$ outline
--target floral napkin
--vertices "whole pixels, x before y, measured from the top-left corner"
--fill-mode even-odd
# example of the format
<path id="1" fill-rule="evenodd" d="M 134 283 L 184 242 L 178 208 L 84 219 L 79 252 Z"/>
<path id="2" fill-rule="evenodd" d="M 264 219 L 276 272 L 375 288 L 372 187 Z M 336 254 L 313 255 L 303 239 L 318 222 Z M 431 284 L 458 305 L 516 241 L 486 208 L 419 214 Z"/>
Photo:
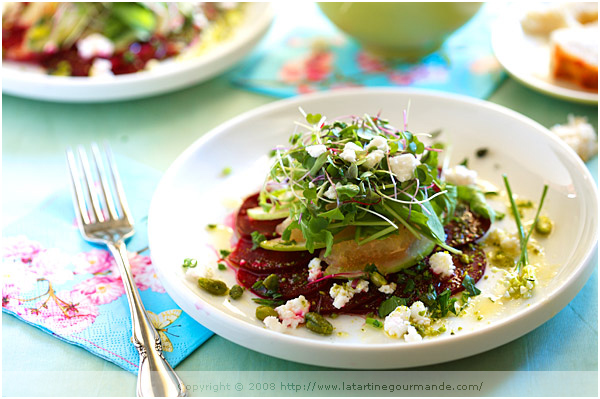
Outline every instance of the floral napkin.
<path id="1" fill-rule="evenodd" d="M 2 272 L 3 276 L 2 299 L 2 310 L 71 344 L 77 345 L 136 374 L 140 357 L 130 340 L 132 335 L 129 309 L 120 275 L 114 260 L 106 249 L 88 244 L 82 239 L 77 226 L 68 185 L 65 186 L 34 212 L 4 229 L 3 233 Z M 147 167 L 124 158 L 117 158 L 119 168 L 136 224 L 136 234 L 128 243 L 129 257 L 135 282 L 152 322 L 162 338 L 164 356 L 174 367 L 210 337 L 212 333 L 183 312 L 166 293 L 155 273 L 147 247 L 146 220 L 150 199 L 161 174 Z"/>
<path id="2" fill-rule="evenodd" d="M 234 83 L 251 90 L 275 96 L 286 97 L 309 92 L 346 87 L 369 86 L 404 86 L 439 90 L 463 94 L 480 98 L 487 98 L 503 79 L 505 74 L 493 54 L 490 42 L 490 23 L 496 14 L 497 5 L 487 4 L 465 25 L 450 36 L 441 49 L 416 63 L 389 62 L 373 56 L 363 50 L 358 43 L 338 30 L 325 18 L 316 5 L 304 2 L 290 3 L 294 10 L 288 9 L 278 15 L 271 30 L 254 56 L 233 72 L 232 79 Z"/>

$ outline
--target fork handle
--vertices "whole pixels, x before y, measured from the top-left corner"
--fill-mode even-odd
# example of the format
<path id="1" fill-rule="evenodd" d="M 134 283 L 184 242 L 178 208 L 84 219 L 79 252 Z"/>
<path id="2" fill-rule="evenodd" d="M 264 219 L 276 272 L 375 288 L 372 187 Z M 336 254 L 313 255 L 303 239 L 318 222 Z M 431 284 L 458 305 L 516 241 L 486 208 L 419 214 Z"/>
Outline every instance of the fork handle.
<path id="1" fill-rule="evenodd" d="M 126 293 L 131 314 L 133 335 L 132 341 L 140 355 L 137 385 L 137 397 L 167 397 L 186 396 L 186 387 L 165 359 L 162 353 L 162 345 L 160 337 L 156 330 L 149 320 L 132 276 L 127 254 L 126 245 L 122 239 L 114 243 L 107 244 L 119 268 Z"/>

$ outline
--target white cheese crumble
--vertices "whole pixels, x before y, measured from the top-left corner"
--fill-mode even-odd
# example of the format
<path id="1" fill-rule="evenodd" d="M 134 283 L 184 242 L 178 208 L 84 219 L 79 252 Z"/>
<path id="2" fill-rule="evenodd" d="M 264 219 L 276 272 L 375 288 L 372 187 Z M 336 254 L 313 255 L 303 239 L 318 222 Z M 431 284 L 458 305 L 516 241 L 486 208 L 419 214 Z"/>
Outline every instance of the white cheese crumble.
<path id="1" fill-rule="evenodd" d="M 308 281 L 312 282 L 316 280 L 320 277 L 322 276 L 321 258 L 314 258 L 309 262 L 308 267 L 309 272 Z"/>
<path id="2" fill-rule="evenodd" d="M 591 124 L 587 123 L 587 119 L 584 117 L 576 117 L 570 114 L 568 117 L 568 123 L 564 125 L 557 124 L 549 129 L 559 137 L 574 150 L 581 157 L 583 161 L 586 161 L 598 152 L 598 142 L 596 133 Z"/>
<path id="3" fill-rule="evenodd" d="M 114 45 L 112 41 L 106 37 L 98 33 L 93 33 L 83 38 L 77 42 L 77 48 L 79 56 L 85 59 L 91 58 L 95 56 L 109 57 L 113 55 L 114 51 Z"/>
<path id="4" fill-rule="evenodd" d="M 408 328 L 407 332 L 404 336 L 404 340 L 407 342 L 415 342 L 422 341 L 422 337 L 418 332 L 414 326 L 410 325 Z"/>
<path id="5" fill-rule="evenodd" d="M 494 227 L 488 232 L 488 240 L 493 244 L 499 246 L 503 250 L 512 255 L 516 255 L 520 253 L 520 242 L 516 235 L 517 234 L 511 234 L 500 228 Z"/>
<path id="6" fill-rule="evenodd" d="M 325 145 L 321 144 L 316 144 L 318 145 L 312 145 L 305 148 L 311 157 L 316 158 L 327 151 L 327 149 Z"/>
<path id="7" fill-rule="evenodd" d="M 366 156 L 365 161 L 362 165 L 369 169 L 371 169 L 372 168 L 380 162 L 383 158 L 385 154 L 382 150 L 377 149 L 371 152 Z"/>
<path id="8" fill-rule="evenodd" d="M 93 62 L 90 68 L 89 75 L 94 77 L 109 76 L 114 76 L 112 69 L 112 64 L 110 60 L 105 59 L 101 58 L 96 58 Z"/>
<path id="9" fill-rule="evenodd" d="M 341 183 L 337 183 L 335 186 L 331 185 L 330 184 L 329 188 L 322 194 L 326 197 L 330 199 L 337 199 L 338 195 L 337 194 L 337 188 L 341 187 L 342 186 Z"/>
<path id="10" fill-rule="evenodd" d="M 267 316 L 263 321 L 263 322 L 268 329 L 279 332 L 284 332 L 285 328 L 278 318 L 274 316 Z"/>
<path id="11" fill-rule="evenodd" d="M 395 290 L 397 286 L 395 282 L 394 284 L 393 282 L 386 285 L 381 285 L 383 286 L 379 287 L 378 291 L 383 293 L 386 294 L 392 294 Z"/>
<path id="12" fill-rule="evenodd" d="M 343 284 L 334 284 L 330 289 L 329 294 L 333 300 L 333 306 L 340 309 L 348 303 L 352 298 L 355 294 L 363 292 L 368 292 L 368 288 L 369 282 L 361 279 L 358 283 L 354 289 L 352 286 L 352 281 L 349 281 Z"/>
<path id="13" fill-rule="evenodd" d="M 477 175 L 477 171 L 469 169 L 463 165 L 457 165 L 453 167 L 448 169 L 444 173 L 445 178 L 446 182 L 456 185 L 472 185 L 476 183 L 478 174 Z"/>
<path id="14" fill-rule="evenodd" d="M 522 270 L 522 274 L 520 277 L 516 272 L 508 272 L 507 270 L 504 280 L 504 285 L 507 287 L 503 297 L 510 298 L 531 298 L 533 295 L 533 290 L 537 284 L 536 269 L 534 265 L 525 265 Z"/>
<path id="15" fill-rule="evenodd" d="M 443 277 L 447 278 L 451 277 L 454 273 L 455 269 L 455 265 L 453 263 L 452 256 L 448 252 L 444 251 L 445 252 L 437 252 L 429 258 L 429 262 L 431 270 L 436 274 L 440 275 Z"/>
<path id="16" fill-rule="evenodd" d="M 416 324 L 425 325 L 425 326 L 431 324 L 431 319 L 425 315 L 427 315 L 428 308 L 421 301 L 417 301 L 412 304 L 410 308 L 411 314 L 411 318 Z"/>
<path id="17" fill-rule="evenodd" d="M 366 148 L 367 150 L 371 148 L 375 148 L 384 152 L 386 154 L 389 150 L 387 139 L 381 136 L 375 136 L 369 143 Z"/>
<path id="18" fill-rule="evenodd" d="M 415 170 L 419 164 L 419 160 L 412 154 L 407 153 L 396 156 L 389 159 L 389 164 L 391 171 L 396 177 L 399 182 L 404 182 L 412 179 L 414 175 Z"/>
<path id="19" fill-rule="evenodd" d="M 399 306 L 385 318 L 384 323 L 384 330 L 390 337 L 395 338 L 402 338 L 407 331 L 408 333 L 408 329 L 411 325 L 409 321 L 411 312 L 409 308 L 405 306 Z"/>
<path id="20" fill-rule="evenodd" d="M 296 328 L 299 324 L 304 322 L 305 316 L 308 312 L 311 304 L 307 301 L 303 295 L 298 296 L 300 297 L 290 300 L 288 300 L 285 304 L 275 308 L 278 314 L 283 326 L 287 327 Z"/>
<path id="21" fill-rule="evenodd" d="M 399 306 L 384 319 L 384 330 L 391 338 L 401 338 L 403 337 L 406 342 L 412 342 L 421 341 L 423 338 L 415 327 L 416 323 L 425 327 L 431 323 L 431 319 L 426 316 L 427 312 L 427 309 L 421 301 L 417 301 L 409 308 L 406 306 Z"/>
<path id="22" fill-rule="evenodd" d="M 349 142 L 345 144 L 344 149 L 340 154 L 340 158 L 348 162 L 356 162 L 356 152 L 359 152 L 364 150 L 359 146 L 352 142 Z"/>

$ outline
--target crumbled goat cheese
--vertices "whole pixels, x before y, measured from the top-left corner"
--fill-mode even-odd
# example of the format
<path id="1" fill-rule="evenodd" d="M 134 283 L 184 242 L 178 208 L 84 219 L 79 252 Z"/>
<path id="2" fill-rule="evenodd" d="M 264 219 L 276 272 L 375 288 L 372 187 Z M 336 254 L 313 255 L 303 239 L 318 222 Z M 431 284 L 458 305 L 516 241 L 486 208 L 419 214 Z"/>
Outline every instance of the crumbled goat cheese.
<path id="1" fill-rule="evenodd" d="M 327 150 L 326 146 L 322 144 L 308 146 L 307 145 L 306 150 L 308 152 L 311 157 L 316 158 L 327 151 Z"/>
<path id="2" fill-rule="evenodd" d="M 397 286 L 396 284 L 392 282 L 386 285 L 381 285 L 383 286 L 379 287 L 378 291 L 383 293 L 386 294 L 392 294 L 395 290 Z"/>
<path id="3" fill-rule="evenodd" d="M 359 152 L 364 150 L 359 146 L 352 142 L 349 142 L 345 144 L 344 149 L 340 154 L 340 158 L 348 162 L 356 162 L 356 152 Z"/>
<path id="4" fill-rule="evenodd" d="M 428 310 L 426 306 L 421 301 L 417 301 L 412 304 L 410 308 L 411 312 L 411 319 L 417 324 L 424 325 L 428 325 L 431 323 L 431 319 L 426 316 Z"/>
<path id="5" fill-rule="evenodd" d="M 378 149 L 371 152 L 366 156 L 365 161 L 363 164 L 366 168 L 371 169 L 381 161 L 385 155 L 383 151 Z"/>
<path id="6" fill-rule="evenodd" d="M 437 252 L 430 257 L 429 260 L 430 267 L 433 272 L 437 274 L 447 278 L 451 277 L 454 273 L 455 267 L 453 263 L 452 256 L 448 252 L 444 251 L 445 252 Z"/>
<path id="7" fill-rule="evenodd" d="M 478 176 L 477 171 L 469 169 L 463 165 L 457 165 L 453 167 L 448 169 L 444 173 L 445 178 L 446 182 L 456 185 L 471 185 L 475 184 Z"/>
<path id="8" fill-rule="evenodd" d="M 106 37 L 98 33 L 93 33 L 83 38 L 77 42 L 77 48 L 79 56 L 85 59 L 91 58 L 95 56 L 109 57 L 113 55 L 114 51 L 114 45 L 112 41 Z"/>
<path id="9" fill-rule="evenodd" d="M 411 325 L 409 319 L 410 321 L 410 315 L 411 313 L 409 308 L 405 306 L 399 306 L 385 318 L 384 323 L 384 330 L 390 337 L 395 338 L 401 338 L 408 330 Z"/>
<path id="10" fill-rule="evenodd" d="M 341 183 L 337 183 L 335 186 L 331 185 L 329 187 L 323 194 L 324 194 L 324 196 L 330 199 L 337 199 L 337 188 L 341 187 L 342 186 Z"/>
<path id="11" fill-rule="evenodd" d="M 353 289 L 351 280 L 343 284 L 334 284 L 330 289 L 329 294 L 333 300 L 333 306 L 340 309 L 348 303 L 352 298 L 355 294 L 363 292 L 368 292 L 368 288 L 369 282 L 361 279 L 358 283 Z"/>
<path id="12" fill-rule="evenodd" d="M 598 142 L 596 133 L 591 124 L 587 123 L 587 119 L 584 117 L 576 117 L 572 115 L 568 115 L 568 123 L 564 125 L 555 125 L 550 130 L 559 137 L 574 150 L 581 157 L 583 161 L 586 161 L 598 152 Z"/>
<path id="13" fill-rule="evenodd" d="M 509 298 L 531 298 L 533 295 L 533 291 L 537 283 L 536 270 L 535 265 L 525 265 L 522 270 L 522 274 L 520 277 L 516 272 L 511 272 L 507 271 L 504 279 L 504 283 L 506 287 L 504 297 Z"/>
<path id="14" fill-rule="evenodd" d="M 396 156 L 389 159 L 389 164 L 391 171 L 396 177 L 399 182 L 404 182 L 410 180 L 414 177 L 414 172 L 419 164 L 419 162 L 416 157 L 412 154 L 407 153 Z"/>
<path id="15" fill-rule="evenodd" d="M 109 76 L 114 76 L 112 69 L 112 62 L 106 59 L 98 58 L 93 61 L 93 62 L 90 68 L 89 75 L 94 77 Z"/>
<path id="16" fill-rule="evenodd" d="M 505 230 L 495 227 L 494 226 L 488 234 L 488 240 L 493 244 L 499 246 L 503 250 L 512 255 L 517 255 L 520 251 L 520 242 L 516 235 L 517 234 L 508 234 Z"/>
<path id="17" fill-rule="evenodd" d="M 404 340 L 407 342 L 415 342 L 422 341 L 422 337 L 418 332 L 415 327 L 411 325 L 410 327 L 409 325 L 407 332 L 404 336 Z"/>
<path id="18" fill-rule="evenodd" d="M 289 300 L 285 304 L 275 308 L 281 320 L 283 326 L 287 327 L 296 328 L 299 324 L 304 322 L 305 316 L 309 311 L 310 303 L 302 295 L 297 298 Z"/>
<path id="19" fill-rule="evenodd" d="M 322 276 L 321 258 L 314 258 L 309 262 L 308 267 L 309 272 L 308 281 L 312 282 L 316 280 L 320 277 Z"/>
<path id="20" fill-rule="evenodd" d="M 382 151 L 386 154 L 389 150 L 389 147 L 387 141 L 387 139 L 381 136 L 375 136 L 369 143 L 366 148 L 367 150 L 371 148 L 375 148 Z"/>
<path id="21" fill-rule="evenodd" d="M 285 328 L 278 318 L 274 316 L 267 316 L 263 321 L 266 327 L 274 331 L 280 332 L 284 332 Z"/>

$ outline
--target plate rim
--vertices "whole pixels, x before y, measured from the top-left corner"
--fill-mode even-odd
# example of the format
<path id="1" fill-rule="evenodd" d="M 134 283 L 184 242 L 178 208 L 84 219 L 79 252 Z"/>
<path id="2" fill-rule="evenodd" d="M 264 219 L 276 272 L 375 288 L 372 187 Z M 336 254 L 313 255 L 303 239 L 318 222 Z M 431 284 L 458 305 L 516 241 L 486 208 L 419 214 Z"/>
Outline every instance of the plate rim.
<path id="1" fill-rule="evenodd" d="M 35 85 L 41 86 L 48 90 L 65 88 L 71 90 L 96 90 L 101 89 L 105 91 L 133 85 L 139 86 L 178 76 L 189 76 L 183 86 L 187 86 L 205 81 L 229 69 L 249 53 L 255 45 L 265 34 L 273 22 L 275 11 L 272 2 L 251 2 L 246 4 L 251 9 L 247 12 L 258 15 L 257 19 L 242 21 L 243 32 L 236 32 L 219 46 L 212 49 L 201 55 L 182 60 L 168 59 L 162 62 L 168 63 L 168 67 L 151 70 L 145 70 L 134 73 L 113 76 L 109 78 L 95 77 L 54 76 L 21 69 L 17 63 L 3 61 L 2 74 L 2 89 L 3 93 L 26 98 L 64 102 L 100 102 L 124 100 L 153 96 L 181 88 L 182 84 L 170 83 L 169 88 L 153 91 L 144 89 L 142 94 L 92 94 L 80 99 L 53 94 L 49 95 L 41 94 L 32 95 L 15 87 L 20 84 Z M 202 68 L 208 69 L 227 56 L 232 56 L 233 61 L 227 62 L 222 66 L 208 73 L 204 72 Z M 196 77 L 189 78 L 196 70 L 201 70 Z M 9 88 L 4 87 L 9 83 Z"/>
<path id="2" fill-rule="evenodd" d="M 500 112 L 531 126 L 539 133 L 563 148 L 574 165 L 583 174 L 582 181 L 587 183 L 592 190 L 594 203 L 598 204 L 598 194 L 590 172 L 573 150 L 539 123 L 513 110 L 487 101 L 456 94 L 424 89 L 381 87 L 375 88 L 347 88 L 304 95 L 277 101 L 251 109 L 220 124 L 200 137 L 181 153 L 164 174 L 153 195 L 148 216 L 148 235 L 151 254 L 155 242 L 153 233 L 157 203 L 161 188 L 198 149 L 224 131 L 246 119 L 316 99 L 333 98 L 340 96 L 358 96 L 366 94 L 391 93 L 408 96 L 413 94 L 443 98 L 477 106 L 482 106 L 496 112 Z M 231 320 L 236 327 L 250 328 L 258 334 L 267 334 L 266 337 L 276 339 L 284 344 L 316 346 L 321 349 L 345 350 L 356 353 L 366 350 L 377 352 L 393 350 L 408 350 L 428 346 L 434 349 L 449 342 L 453 343 L 480 337 L 496 330 L 506 329 L 509 324 L 516 323 L 537 313 L 540 308 L 545 309 L 561 304 L 560 309 L 567 305 L 580 290 L 593 270 L 590 260 L 598 247 L 598 230 L 596 225 L 593 229 L 595 244 L 589 247 L 575 273 L 569 273 L 569 278 L 547 298 L 530 306 L 526 309 L 475 331 L 466 332 L 458 336 L 437 338 L 407 345 L 403 342 L 371 343 L 358 343 L 328 342 L 274 332 L 230 316 L 206 302 L 188 287 L 183 288 L 211 309 L 212 315 Z M 493 345 L 474 352 L 467 352 L 463 357 L 472 355 L 495 348 L 527 333 L 549 320 L 555 313 L 548 317 L 544 316 L 525 331 L 514 336 L 510 334 Z M 563 305 L 565 291 L 576 289 Z M 159 265 L 156 269 L 159 277 L 164 284 L 163 270 Z M 573 284 L 579 281 L 582 281 L 580 288 Z M 242 343 L 233 341 L 243 346 L 257 350 Z M 593 215 L 597 220 L 597 205 Z M 461 357 L 452 357 L 451 361 Z M 277 358 L 276 354 L 267 353 Z"/>
<path id="3" fill-rule="evenodd" d="M 583 104 L 594 105 L 598 105 L 598 93 L 594 93 L 589 91 L 572 89 L 553 84 L 526 73 L 522 73 L 520 69 L 515 67 L 513 63 L 507 61 L 506 52 L 501 33 L 513 25 L 517 21 L 515 15 L 520 15 L 514 11 L 519 9 L 513 5 L 508 7 L 492 24 L 491 31 L 491 41 L 493 53 L 498 61 L 507 72 L 516 80 L 525 86 L 533 90 L 550 96 L 556 98 Z"/>

